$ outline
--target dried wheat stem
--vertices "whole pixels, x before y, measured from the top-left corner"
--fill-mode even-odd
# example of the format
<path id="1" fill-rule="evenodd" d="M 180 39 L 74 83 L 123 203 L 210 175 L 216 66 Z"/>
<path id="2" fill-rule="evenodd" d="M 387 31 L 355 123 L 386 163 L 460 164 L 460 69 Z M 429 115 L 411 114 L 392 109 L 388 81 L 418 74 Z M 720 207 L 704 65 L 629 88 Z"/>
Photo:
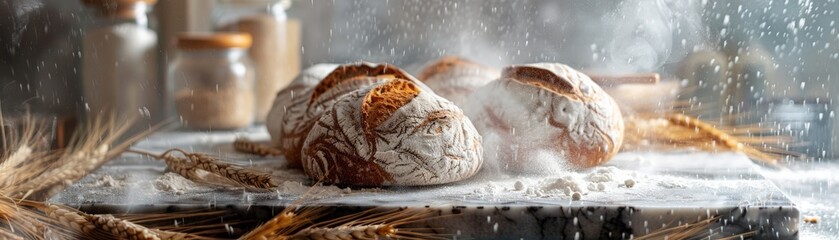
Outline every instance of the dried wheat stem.
<path id="1" fill-rule="evenodd" d="M 271 181 L 271 175 L 267 173 L 241 167 L 227 163 L 220 162 L 216 159 L 204 154 L 197 154 L 193 153 L 193 154 L 188 155 L 197 168 L 207 171 L 232 180 L 238 183 L 249 186 L 259 188 L 270 188 L 278 186 Z"/>
<path id="2" fill-rule="evenodd" d="M 279 156 L 284 155 L 282 151 L 278 149 L 270 147 L 260 144 L 241 138 L 237 138 L 233 143 L 234 149 L 240 152 L 252 154 L 262 156 Z"/>
<path id="3" fill-rule="evenodd" d="M 184 233 L 168 231 L 161 230 L 155 229 L 151 229 L 151 231 L 155 233 L 160 239 L 165 240 L 174 240 L 193 239 L 200 239 L 196 235 Z"/>
<path id="4" fill-rule="evenodd" d="M 666 119 L 675 125 L 694 129 L 694 132 L 708 136 L 716 142 L 722 144 L 723 147 L 730 149 L 734 151 L 744 153 L 754 159 L 772 166 L 777 164 L 778 159 L 753 147 L 745 145 L 734 137 L 724 132 L 709 124 L 695 118 L 680 114 L 670 114 L 665 117 Z"/>
<path id="5" fill-rule="evenodd" d="M 283 230 L 285 228 L 292 226 L 296 221 L 297 215 L 293 212 L 289 211 L 287 212 L 283 212 L 279 214 L 267 222 L 252 230 L 248 233 L 239 238 L 242 239 L 252 239 L 261 240 L 276 239 L 280 239 L 278 232 Z"/>
<path id="6" fill-rule="evenodd" d="M 194 163 L 185 158 L 174 157 L 170 155 L 161 156 L 164 162 L 165 162 L 171 171 L 176 173 L 188 179 L 195 181 L 199 181 L 201 180 L 197 173 Z"/>
<path id="7" fill-rule="evenodd" d="M 33 149 L 26 145 L 21 145 L 18 150 L 13 153 L 1 163 L 0 164 L 0 173 L 6 173 L 22 163 L 27 160 L 31 156 Z"/>
<path id="8" fill-rule="evenodd" d="M 24 238 L 20 236 L 16 235 L 12 232 L 10 232 L 4 229 L 0 228 L 0 239 L 7 240 L 24 240 Z"/>
<path id="9" fill-rule="evenodd" d="M 42 197 L 48 196 L 52 193 L 64 186 L 87 175 L 91 171 L 98 167 L 100 163 L 104 161 L 108 153 L 108 146 L 104 144 L 90 152 L 79 151 L 63 159 L 64 164 L 50 171 L 40 174 L 38 178 L 15 187 L 18 191 L 13 197 L 24 199 L 33 193 L 44 193 Z"/>
<path id="10" fill-rule="evenodd" d="M 327 227 L 310 228 L 304 229 L 291 236 L 287 239 L 302 240 L 306 239 L 317 240 L 331 240 L 354 239 L 372 239 L 396 237 L 397 229 L 392 225 L 377 224 L 379 225 L 365 225 L 349 226 Z"/>
<path id="11" fill-rule="evenodd" d="M 111 215 L 89 215 L 88 219 L 95 224 L 96 227 L 111 233 L 118 238 L 122 239 L 137 240 L 159 240 L 161 239 L 159 235 L 151 230 L 142 226 L 114 217 Z"/>
<path id="12" fill-rule="evenodd" d="M 716 141 L 722 144 L 726 147 L 736 151 L 740 151 L 743 149 L 744 145 L 738 141 L 728 134 L 707 123 L 701 121 L 695 118 L 691 117 L 681 114 L 668 114 L 666 117 L 667 120 L 676 125 L 685 127 L 690 128 L 694 128 L 697 133 L 705 133 Z"/>
<path id="13" fill-rule="evenodd" d="M 96 229 L 96 225 L 87 220 L 87 218 L 81 214 L 75 211 L 72 211 L 56 205 L 50 205 L 43 209 L 44 213 L 50 218 L 57 220 L 61 224 L 66 227 L 69 227 L 84 233 L 90 233 Z"/>
<path id="14" fill-rule="evenodd" d="M 205 154 L 195 153 L 191 153 L 181 149 L 171 149 L 159 155 L 137 150 L 127 150 L 130 152 L 147 155 L 164 161 L 172 171 L 194 181 L 202 180 L 197 173 L 199 169 L 219 176 L 245 186 L 264 189 L 276 187 L 277 183 L 274 183 L 270 174 L 255 170 L 246 168 L 231 164 L 222 162 L 217 159 Z M 186 158 L 175 157 L 171 155 L 174 152 L 179 152 L 186 156 Z"/>

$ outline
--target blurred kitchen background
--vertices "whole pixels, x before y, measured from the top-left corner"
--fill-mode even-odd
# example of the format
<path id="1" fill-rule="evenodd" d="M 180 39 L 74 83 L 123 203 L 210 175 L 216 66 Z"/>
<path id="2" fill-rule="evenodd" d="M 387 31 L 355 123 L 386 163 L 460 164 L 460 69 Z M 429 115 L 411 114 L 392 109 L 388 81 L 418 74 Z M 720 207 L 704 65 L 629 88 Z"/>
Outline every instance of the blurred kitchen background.
<path id="1" fill-rule="evenodd" d="M 291 77 L 300 69 L 317 63 L 332 62 L 341 63 L 360 60 L 391 63 L 415 73 L 427 62 L 445 55 L 456 54 L 492 66 L 545 61 L 560 62 L 589 71 L 613 73 L 659 72 L 665 82 L 675 83 L 690 91 L 680 93 L 679 99 L 688 103 L 691 111 L 703 118 L 718 122 L 745 124 L 761 121 L 770 122 L 785 134 L 798 137 L 802 145 L 790 147 L 818 158 L 831 158 L 839 147 L 839 123 L 834 113 L 839 94 L 839 25 L 838 1 L 780 0 L 743 0 L 721 1 L 697 0 L 598 0 L 590 1 L 518 0 L 466 1 L 368 0 L 341 1 L 313 0 L 295 1 L 239 0 L 276 8 L 286 16 L 286 44 L 294 50 L 282 62 Z M 0 4 L 0 101 L 6 114 L 20 114 L 28 111 L 71 118 L 83 115 L 88 108 L 82 96 L 83 40 L 86 29 L 101 23 L 94 9 L 77 0 L 2 0 Z M 148 26 L 157 32 L 159 79 L 163 82 L 165 69 L 176 55 L 175 36 L 182 32 L 207 32 L 215 29 L 221 12 L 230 12 L 229 6 L 212 0 L 159 0 L 154 6 Z"/>

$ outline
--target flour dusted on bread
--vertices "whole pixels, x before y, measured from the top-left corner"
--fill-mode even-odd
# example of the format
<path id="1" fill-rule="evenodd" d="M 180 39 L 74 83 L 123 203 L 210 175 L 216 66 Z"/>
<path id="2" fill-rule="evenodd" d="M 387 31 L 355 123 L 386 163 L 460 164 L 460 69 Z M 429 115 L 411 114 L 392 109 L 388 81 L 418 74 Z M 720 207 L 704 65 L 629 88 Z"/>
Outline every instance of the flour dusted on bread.
<path id="1" fill-rule="evenodd" d="M 343 97 L 314 124 L 305 142 L 302 153 L 304 170 L 311 178 L 329 183 L 362 186 L 412 186 L 441 184 L 462 180 L 472 176 L 478 171 L 483 162 L 480 136 L 462 111 L 449 101 L 421 88 L 416 82 L 400 79 L 393 79 L 379 85 L 356 91 Z"/>
<path id="2" fill-rule="evenodd" d="M 497 170 L 524 173 L 540 173 L 553 171 L 566 167 L 589 167 L 603 164 L 617 153 L 622 143 L 624 127 L 623 118 L 617 105 L 611 97 L 585 75 L 563 64 L 549 63 L 518 65 L 505 68 L 500 79 L 477 90 L 470 99 L 465 111 L 483 137 L 487 171 Z"/>
<path id="3" fill-rule="evenodd" d="M 340 65 L 337 64 L 317 64 L 306 69 L 302 72 L 286 87 L 277 94 L 272 107 L 267 117 L 266 126 L 271 137 L 272 143 L 276 148 L 281 146 L 280 134 L 283 127 L 283 119 L 287 110 L 291 105 L 295 97 L 301 97 L 308 89 L 313 87 L 319 83 L 323 78 Z"/>
<path id="4" fill-rule="evenodd" d="M 282 126 L 276 138 L 279 139 L 279 145 L 291 167 L 300 167 L 300 153 L 303 143 L 311 128 L 323 112 L 331 108 L 332 104 L 341 97 L 346 94 L 359 89 L 377 84 L 390 79 L 399 78 L 414 82 L 418 87 L 425 89 L 429 89 L 406 72 L 392 65 L 383 64 L 362 63 L 346 64 L 337 67 L 314 86 L 308 88 L 301 93 L 300 97 L 294 97 L 282 117 Z"/>
<path id="5" fill-rule="evenodd" d="M 425 67 L 423 71 L 419 74 L 419 79 L 422 81 L 437 94 L 453 102 L 460 107 L 464 107 L 469 97 L 476 89 L 485 85 L 496 79 L 500 76 L 500 72 L 496 69 L 473 62 L 466 59 L 455 56 L 446 56 L 436 61 Z"/>

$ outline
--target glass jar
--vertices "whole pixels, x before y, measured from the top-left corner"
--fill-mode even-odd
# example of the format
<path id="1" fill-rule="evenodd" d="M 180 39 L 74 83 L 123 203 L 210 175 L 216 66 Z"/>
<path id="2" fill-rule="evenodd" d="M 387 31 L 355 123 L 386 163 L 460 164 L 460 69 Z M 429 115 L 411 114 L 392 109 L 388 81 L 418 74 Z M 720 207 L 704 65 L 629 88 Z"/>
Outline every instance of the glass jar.
<path id="1" fill-rule="evenodd" d="M 168 77 L 174 86 L 174 98 L 176 111 L 184 125 L 191 128 L 212 130 L 241 128 L 252 124 L 255 116 L 255 101 L 253 85 L 255 78 L 255 72 L 247 54 L 247 49 L 251 46 L 252 38 L 246 33 L 226 33 L 196 34 L 180 34 L 177 39 L 178 57 L 170 64 Z"/>
<path id="2" fill-rule="evenodd" d="M 264 122 L 278 92 L 289 84 L 300 71 L 300 24 L 296 21 L 288 21 L 285 10 L 291 2 L 287 0 L 221 0 L 214 9 L 213 14 L 215 29 L 222 31 L 232 31 L 249 33 L 253 38 L 253 45 L 249 52 L 257 71 L 256 91 L 257 107 L 256 105 L 257 122 Z"/>
<path id="3" fill-rule="evenodd" d="M 82 49 L 82 84 L 85 107 L 87 112 L 86 117 L 92 120 L 100 116 L 113 114 L 119 117 L 134 117 L 138 115 L 140 123 L 129 132 L 138 132 L 169 117 L 164 106 L 164 100 L 167 92 L 158 67 L 158 37 L 156 32 L 149 27 L 149 12 L 156 0 L 82 0 L 85 4 L 98 12 L 99 17 L 95 24 L 85 29 Z"/>

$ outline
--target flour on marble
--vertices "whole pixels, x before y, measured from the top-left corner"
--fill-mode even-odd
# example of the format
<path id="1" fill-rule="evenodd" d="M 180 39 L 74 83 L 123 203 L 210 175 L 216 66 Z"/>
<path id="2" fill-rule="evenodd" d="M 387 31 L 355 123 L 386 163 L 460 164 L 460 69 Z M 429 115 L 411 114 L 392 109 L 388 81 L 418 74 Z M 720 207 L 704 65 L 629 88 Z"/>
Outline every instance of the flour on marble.
<path id="1" fill-rule="evenodd" d="M 114 188 L 118 188 L 123 186 L 126 185 L 126 180 L 124 176 L 115 178 L 113 176 L 105 174 L 105 175 L 98 176 L 98 178 L 96 178 L 95 182 L 86 185 L 89 187 L 97 187 Z"/>
<path id="2" fill-rule="evenodd" d="M 161 192 L 169 192 L 174 193 L 180 195 L 185 193 L 209 191 L 213 189 L 209 187 L 198 183 L 197 183 L 185 178 L 177 173 L 167 172 L 156 179 L 153 183 L 155 189 Z"/>
<path id="3" fill-rule="evenodd" d="M 665 178 L 661 176 L 654 177 L 645 175 L 640 175 L 634 171 L 627 171 L 611 166 L 601 166 L 583 170 L 565 170 L 546 176 L 519 177 L 514 179 L 490 181 L 479 185 L 472 192 L 473 196 L 490 197 L 507 194 L 528 198 L 562 198 L 574 200 L 581 200 L 591 193 L 607 193 L 616 191 L 620 188 L 628 189 L 626 182 L 636 183 L 636 178 L 642 178 L 646 181 L 660 182 L 657 186 L 661 188 L 672 188 L 685 187 L 684 183 L 670 182 Z"/>

